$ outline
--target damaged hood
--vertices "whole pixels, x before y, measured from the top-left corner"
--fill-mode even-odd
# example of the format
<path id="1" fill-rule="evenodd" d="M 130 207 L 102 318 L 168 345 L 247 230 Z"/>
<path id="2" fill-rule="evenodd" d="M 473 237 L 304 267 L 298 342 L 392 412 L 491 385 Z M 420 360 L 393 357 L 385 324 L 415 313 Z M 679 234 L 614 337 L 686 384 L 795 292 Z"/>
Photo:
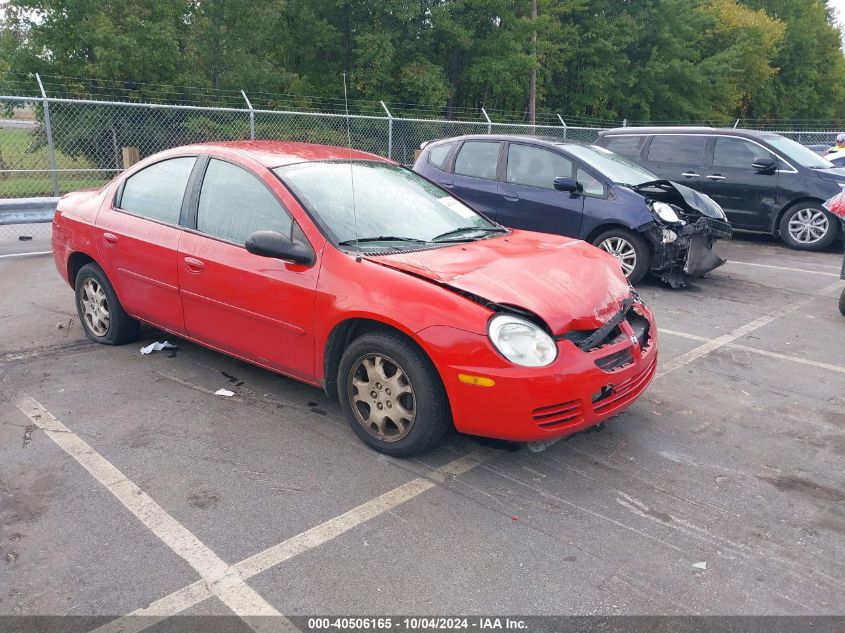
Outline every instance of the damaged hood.
<path id="1" fill-rule="evenodd" d="M 651 199 L 661 201 L 665 198 L 680 196 L 689 207 L 707 217 L 718 219 L 724 219 L 724 214 L 721 207 L 709 196 L 678 183 L 666 180 L 654 180 L 630 187 L 632 190 Z"/>
<path id="2" fill-rule="evenodd" d="M 585 242 L 557 236 L 514 230 L 511 234 L 447 247 L 385 255 L 364 256 L 369 261 L 418 276 L 455 290 L 471 294 L 493 303 L 514 306 L 533 313 L 542 319 L 556 335 L 573 329 L 588 330 L 599 328 L 618 312 L 631 290 L 615 258 Z"/>

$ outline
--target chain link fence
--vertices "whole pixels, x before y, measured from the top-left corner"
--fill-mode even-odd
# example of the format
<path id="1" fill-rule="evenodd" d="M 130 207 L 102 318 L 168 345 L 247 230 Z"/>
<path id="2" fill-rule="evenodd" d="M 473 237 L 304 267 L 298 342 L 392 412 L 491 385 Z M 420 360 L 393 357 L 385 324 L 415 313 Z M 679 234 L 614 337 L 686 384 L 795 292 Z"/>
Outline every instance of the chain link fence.
<path id="1" fill-rule="evenodd" d="M 38 78 L 41 96 L 0 96 L 0 241 L 23 241 L 49 238 L 49 224 L 22 224 L 3 215 L 2 201 L 59 196 L 73 190 L 101 186 L 134 162 L 164 149 L 193 143 L 218 140 L 261 139 L 291 140 L 352 147 L 387 157 L 406 165 L 412 163 L 422 142 L 465 134 L 508 134 L 541 136 L 592 143 L 606 127 L 568 126 L 560 115 L 555 115 L 560 125 L 493 122 L 482 108 L 479 120 L 449 120 L 393 116 L 385 103 L 380 104 L 385 114 L 361 114 L 265 109 L 254 109 L 244 93 L 244 107 L 219 107 L 48 97 Z M 839 130 L 771 130 L 821 151 L 833 145 Z"/>

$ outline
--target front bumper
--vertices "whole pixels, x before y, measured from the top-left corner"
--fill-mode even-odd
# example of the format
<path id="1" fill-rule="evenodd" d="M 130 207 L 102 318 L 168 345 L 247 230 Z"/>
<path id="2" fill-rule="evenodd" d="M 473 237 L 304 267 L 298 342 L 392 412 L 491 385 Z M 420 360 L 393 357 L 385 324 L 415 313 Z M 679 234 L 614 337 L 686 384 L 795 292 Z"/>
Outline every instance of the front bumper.
<path id="1" fill-rule="evenodd" d="M 638 303 L 638 307 L 648 324 L 646 335 L 634 330 L 627 320 L 622 321 L 614 335 L 594 349 L 585 351 L 569 340 L 558 339 L 558 357 L 552 365 L 542 368 L 529 368 L 514 366 L 499 356 L 485 336 L 443 327 L 429 328 L 421 332 L 443 380 L 450 403 L 455 427 L 463 433 L 520 442 L 543 442 L 566 436 L 599 424 L 629 407 L 647 387 L 655 373 L 658 353 L 656 329 L 650 312 Z M 494 381 L 492 387 L 462 382 L 461 376 L 479 377 Z"/>
<path id="2" fill-rule="evenodd" d="M 717 239 L 732 237 L 732 231 L 730 223 L 720 220 L 703 216 L 694 222 L 690 222 L 680 227 L 669 227 L 678 237 L 672 242 L 664 243 L 664 227 L 655 225 L 644 232 L 652 246 L 652 254 L 651 271 L 673 287 L 685 286 L 687 276 L 700 276 L 724 264 L 726 260 L 720 257 L 712 250 Z"/>

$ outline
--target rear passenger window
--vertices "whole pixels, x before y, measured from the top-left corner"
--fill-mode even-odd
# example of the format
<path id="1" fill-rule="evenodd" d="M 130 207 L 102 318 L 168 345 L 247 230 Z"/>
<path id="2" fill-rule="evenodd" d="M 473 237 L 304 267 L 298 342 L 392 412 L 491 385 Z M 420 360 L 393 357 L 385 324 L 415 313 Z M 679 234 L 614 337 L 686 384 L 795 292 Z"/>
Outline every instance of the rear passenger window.
<path id="1" fill-rule="evenodd" d="M 510 183 L 550 189 L 554 189 L 554 177 L 572 177 L 573 165 L 570 160 L 554 152 L 545 149 L 519 144 L 510 144 L 508 151 L 507 175 L 506 180 Z"/>
<path id="2" fill-rule="evenodd" d="M 729 137 L 717 137 L 715 141 L 713 166 L 721 167 L 738 168 L 752 170 L 751 163 L 758 158 L 766 158 L 771 157 L 771 153 L 767 150 L 760 146 L 742 139 Z"/>
<path id="3" fill-rule="evenodd" d="M 178 225 L 186 186 L 197 157 L 181 157 L 161 161 L 143 169 L 130 177 L 125 182 L 119 205 L 120 209 L 155 220 L 171 224 Z"/>
<path id="4" fill-rule="evenodd" d="M 617 136 L 613 137 L 606 137 L 602 146 L 614 152 L 631 158 L 638 157 L 644 141 L 646 137 L 642 136 Z"/>
<path id="5" fill-rule="evenodd" d="M 705 164 L 705 153 L 708 137 L 701 135 L 689 135 L 685 136 L 675 135 L 654 135 L 648 151 L 648 160 L 658 162 L 693 164 Z"/>
<path id="6" fill-rule="evenodd" d="M 428 155 L 428 162 L 435 167 L 442 169 L 445 161 L 449 153 L 453 146 L 450 142 L 433 148 Z"/>
<path id="7" fill-rule="evenodd" d="M 463 144 L 456 159 L 454 170 L 455 174 L 490 179 L 496 179 L 497 162 L 500 146 L 500 142 L 468 141 Z"/>
<path id="8" fill-rule="evenodd" d="M 271 230 L 287 235 L 291 235 L 292 219 L 286 210 L 260 179 L 241 168 L 224 161 L 211 159 L 203 179 L 197 215 L 197 230 L 203 233 L 241 244 L 254 232 L 260 230 Z"/>

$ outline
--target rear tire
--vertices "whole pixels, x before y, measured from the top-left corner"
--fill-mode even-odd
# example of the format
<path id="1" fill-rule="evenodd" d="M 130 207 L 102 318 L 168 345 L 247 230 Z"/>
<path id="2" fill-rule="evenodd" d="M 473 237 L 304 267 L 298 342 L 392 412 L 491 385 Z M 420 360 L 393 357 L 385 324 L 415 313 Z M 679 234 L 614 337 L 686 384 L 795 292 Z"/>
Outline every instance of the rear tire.
<path id="1" fill-rule="evenodd" d="M 651 258 L 651 250 L 645 240 L 637 234 L 622 228 L 614 228 L 600 234 L 593 240 L 592 244 L 616 257 L 626 277 L 631 284 L 639 283 L 650 270 Z"/>
<path id="2" fill-rule="evenodd" d="M 400 334 L 386 331 L 365 334 L 353 341 L 345 350 L 340 361 L 337 381 L 340 404 L 352 429 L 365 444 L 379 452 L 396 457 L 407 457 L 427 450 L 438 442 L 451 425 L 451 414 L 447 396 L 437 371 L 425 353 Z"/>
<path id="3" fill-rule="evenodd" d="M 786 210 L 781 218 L 779 225 L 780 237 L 785 244 L 793 249 L 811 251 L 818 251 L 826 249 L 836 240 L 839 232 L 840 221 L 824 209 L 821 204 L 813 202 L 802 202 L 794 205 Z"/>
<path id="4" fill-rule="evenodd" d="M 111 284 L 103 270 L 96 263 L 90 263 L 83 266 L 77 274 L 75 282 L 75 293 L 78 316 L 88 338 L 99 343 L 111 345 L 119 345 L 131 342 L 138 338 L 140 323 L 124 311 Z"/>

